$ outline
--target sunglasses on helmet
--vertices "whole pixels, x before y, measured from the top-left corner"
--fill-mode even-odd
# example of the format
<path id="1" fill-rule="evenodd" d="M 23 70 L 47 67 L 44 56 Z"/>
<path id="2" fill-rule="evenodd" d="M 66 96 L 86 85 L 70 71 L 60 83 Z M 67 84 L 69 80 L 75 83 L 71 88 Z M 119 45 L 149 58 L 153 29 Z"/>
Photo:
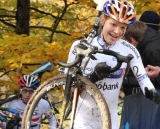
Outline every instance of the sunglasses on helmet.
<path id="1" fill-rule="evenodd" d="M 22 94 L 27 94 L 27 91 L 31 96 L 34 92 L 34 90 L 31 90 L 21 89 Z"/>

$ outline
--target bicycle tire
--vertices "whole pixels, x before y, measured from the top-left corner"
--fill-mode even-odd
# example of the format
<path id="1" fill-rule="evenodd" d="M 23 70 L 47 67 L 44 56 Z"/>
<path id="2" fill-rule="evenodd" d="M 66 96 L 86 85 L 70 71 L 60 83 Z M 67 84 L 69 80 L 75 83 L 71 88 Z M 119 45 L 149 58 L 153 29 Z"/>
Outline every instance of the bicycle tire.
<path id="1" fill-rule="evenodd" d="M 54 84 L 58 84 L 58 82 L 66 81 L 66 75 L 58 75 L 51 78 L 39 86 L 32 96 L 27 104 L 26 108 L 25 109 L 22 121 L 21 127 L 24 129 L 28 129 L 30 128 L 31 118 L 33 113 L 36 106 L 39 101 L 47 91 L 46 89 L 49 88 L 50 85 Z M 103 96 L 99 90 L 96 86 L 95 84 L 94 84 L 84 77 L 80 76 L 78 76 L 77 79 L 81 81 L 84 85 L 85 84 L 87 90 L 98 106 L 98 110 L 100 111 L 100 116 L 102 123 L 102 129 L 111 129 L 111 121 L 109 109 L 107 104 Z M 55 88 L 54 86 L 53 90 Z"/>

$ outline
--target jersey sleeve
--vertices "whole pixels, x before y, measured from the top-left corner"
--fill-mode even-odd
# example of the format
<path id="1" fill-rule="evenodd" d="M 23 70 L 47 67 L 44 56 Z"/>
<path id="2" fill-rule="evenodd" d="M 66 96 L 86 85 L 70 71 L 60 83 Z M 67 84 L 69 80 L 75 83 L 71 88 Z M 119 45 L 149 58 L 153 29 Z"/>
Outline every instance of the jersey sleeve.
<path id="1" fill-rule="evenodd" d="M 138 82 L 144 94 L 145 94 L 144 88 L 147 87 L 149 88 L 147 89 L 154 89 L 154 87 L 148 76 L 146 72 L 143 64 L 142 61 L 141 57 L 137 49 L 133 46 L 132 45 L 132 49 L 130 55 L 131 53 L 134 57 L 130 62 L 130 66 L 132 70 L 134 75 Z"/>
<path id="2" fill-rule="evenodd" d="M 74 61 L 76 57 L 76 51 L 74 50 L 74 46 L 78 44 L 79 42 L 80 44 L 80 40 L 79 40 L 77 41 L 76 41 L 73 43 L 69 52 L 67 63 L 70 63 Z"/>
<path id="3" fill-rule="evenodd" d="M 52 112 L 52 110 L 48 102 L 49 101 L 43 100 L 43 110 L 41 111 L 44 111 L 44 115 L 48 118 L 50 126 L 50 129 L 56 129 L 56 120 Z"/>
<path id="4" fill-rule="evenodd" d="M 78 44 L 79 42 L 80 44 L 80 40 L 76 41 L 72 44 L 72 45 L 69 52 L 67 63 L 70 63 L 74 61 L 76 57 L 76 51 L 74 50 L 74 46 Z M 65 68 L 64 74 L 65 73 L 66 74 L 68 70 L 68 68 Z"/>

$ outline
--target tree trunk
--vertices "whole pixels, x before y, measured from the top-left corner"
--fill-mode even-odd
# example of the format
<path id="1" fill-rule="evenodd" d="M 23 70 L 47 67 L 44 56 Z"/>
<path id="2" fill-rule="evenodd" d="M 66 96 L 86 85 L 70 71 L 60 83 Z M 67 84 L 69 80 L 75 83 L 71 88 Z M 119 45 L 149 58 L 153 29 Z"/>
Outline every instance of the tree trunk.
<path id="1" fill-rule="evenodd" d="M 17 0 L 17 5 L 16 20 L 16 33 L 19 34 L 24 34 L 29 35 L 29 28 L 30 12 L 30 0 Z"/>

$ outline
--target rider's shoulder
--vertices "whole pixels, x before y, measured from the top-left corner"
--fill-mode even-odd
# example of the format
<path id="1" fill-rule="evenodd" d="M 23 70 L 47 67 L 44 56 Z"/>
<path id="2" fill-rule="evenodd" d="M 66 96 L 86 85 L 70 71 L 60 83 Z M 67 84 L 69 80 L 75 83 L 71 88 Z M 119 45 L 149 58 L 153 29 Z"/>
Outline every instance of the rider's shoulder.
<path id="1" fill-rule="evenodd" d="M 72 46 L 79 44 L 81 40 L 77 40 L 73 42 Z"/>
<path id="2" fill-rule="evenodd" d="M 48 101 L 44 99 L 40 99 L 39 104 L 39 105 L 48 106 L 49 104 L 49 102 Z"/>

